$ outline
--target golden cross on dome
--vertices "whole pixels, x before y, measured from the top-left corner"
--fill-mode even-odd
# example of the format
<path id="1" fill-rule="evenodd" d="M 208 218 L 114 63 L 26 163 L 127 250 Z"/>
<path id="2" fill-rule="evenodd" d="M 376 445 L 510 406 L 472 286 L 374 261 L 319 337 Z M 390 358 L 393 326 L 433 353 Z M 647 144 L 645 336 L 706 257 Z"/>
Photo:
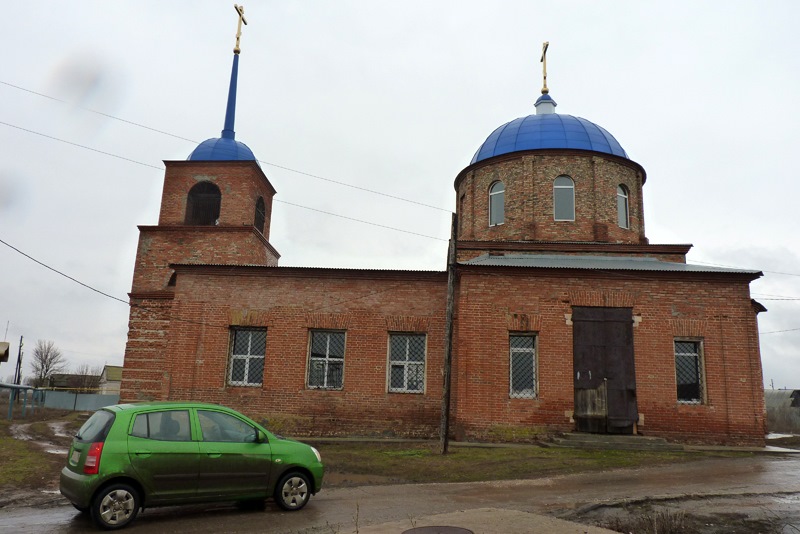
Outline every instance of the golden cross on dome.
<path id="1" fill-rule="evenodd" d="M 240 42 L 242 23 L 247 25 L 247 21 L 244 17 L 244 7 L 234 4 L 234 8 L 239 16 L 238 20 L 238 24 L 236 36 L 236 42 L 233 51 L 236 55 L 240 53 Z"/>
<path id="2" fill-rule="evenodd" d="M 542 94 L 548 94 L 549 90 L 547 87 L 547 82 L 546 59 L 546 53 L 549 46 L 549 42 L 547 41 L 542 44 L 542 53 L 540 61 L 543 65 L 543 87 L 541 91 Z"/>

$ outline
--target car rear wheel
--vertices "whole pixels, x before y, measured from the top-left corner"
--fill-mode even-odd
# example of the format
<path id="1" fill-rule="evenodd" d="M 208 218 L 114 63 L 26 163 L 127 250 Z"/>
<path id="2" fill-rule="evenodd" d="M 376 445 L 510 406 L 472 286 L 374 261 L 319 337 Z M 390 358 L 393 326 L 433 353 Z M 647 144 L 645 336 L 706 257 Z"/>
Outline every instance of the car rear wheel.
<path id="1" fill-rule="evenodd" d="M 122 528 L 132 521 L 136 516 L 139 510 L 140 504 L 138 492 L 128 484 L 114 484 L 103 489 L 95 496 L 90 510 L 93 521 L 100 527 L 107 530 L 112 530 Z"/>
<path id="2" fill-rule="evenodd" d="M 275 489 L 274 498 L 278 505 L 285 510 L 290 511 L 295 511 L 304 507 L 307 503 L 310 497 L 310 485 L 308 477 L 304 474 L 299 472 L 292 472 L 283 476 L 278 483 Z"/>

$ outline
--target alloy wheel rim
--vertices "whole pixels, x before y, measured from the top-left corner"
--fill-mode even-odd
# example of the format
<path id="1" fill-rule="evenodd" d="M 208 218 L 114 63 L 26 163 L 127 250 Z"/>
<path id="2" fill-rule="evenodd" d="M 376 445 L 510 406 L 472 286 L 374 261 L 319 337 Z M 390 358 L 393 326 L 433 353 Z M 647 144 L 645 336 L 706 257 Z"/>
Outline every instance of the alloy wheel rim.
<path id="1" fill-rule="evenodd" d="M 286 481 L 282 489 L 283 501 L 289 506 L 294 508 L 302 504 L 307 498 L 308 491 L 304 480 L 299 477 L 292 477 Z"/>
<path id="2" fill-rule="evenodd" d="M 116 525 L 129 519 L 133 512 L 134 508 L 134 499 L 132 494 L 128 491 L 116 490 L 107 494 L 102 500 L 100 514 L 104 522 L 110 525 Z"/>

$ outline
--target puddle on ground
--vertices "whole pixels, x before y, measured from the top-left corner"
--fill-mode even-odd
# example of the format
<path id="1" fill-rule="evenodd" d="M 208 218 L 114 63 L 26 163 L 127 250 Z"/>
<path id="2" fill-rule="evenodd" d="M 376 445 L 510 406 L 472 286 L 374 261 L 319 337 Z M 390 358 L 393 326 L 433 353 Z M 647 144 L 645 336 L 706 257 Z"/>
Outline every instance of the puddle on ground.
<path id="1" fill-rule="evenodd" d="M 26 424 L 15 424 L 8 427 L 13 438 L 24 441 L 30 441 L 43 449 L 47 453 L 67 456 L 68 449 L 58 446 L 50 441 L 35 440 L 30 431 L 30 423 Z M 57 436 L 69 437 L 64 430 L 66 423 L 64 422 L 47 423 Z"/>
<path id="2" fill-rule="evenodd" d="M 70 438 L 73 436 L 66 432 L 66 428 L 67 422 L 49 422 L 48 425 L 56 437 L 63 437 Z"/>

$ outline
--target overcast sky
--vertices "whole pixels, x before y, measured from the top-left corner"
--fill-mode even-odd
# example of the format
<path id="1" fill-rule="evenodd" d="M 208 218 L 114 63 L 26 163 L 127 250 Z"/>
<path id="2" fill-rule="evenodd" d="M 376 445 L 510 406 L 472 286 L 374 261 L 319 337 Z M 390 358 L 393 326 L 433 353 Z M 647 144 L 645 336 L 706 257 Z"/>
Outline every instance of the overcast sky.
<path id="1" fill-rule="evenodd" d="M 280 265 L 444 270 L 451 211 L 455 209 L 454 179 L 488 135 L 499 125 L 531 113 L 541 87 L 540 44 L 548 39 L 548 85 L 560 111 L 603 125 L 648 173 L 644 189 L 646 231 L 651 243 L 692 243 L 689 262 L 762 270 L 765 276 L 751 285 L 752 294 L 770 310 L 758 317 L 766 387 L 800 387 L 800 193 L 796 159 L 800 130 L 800 3 L 793 1 L 492 1 L 281 1 L 246 2 L 235 135 L 252 149 L 276 190 L 270 241 L 282 255 Z M 12 374 L 20 336 L 25 336 L 25 373 L 37 339 L 53 340 L 72 365 L 122 365 L 127 332 L 128 306 L 83 287 L 26 258 L 8 245 L 102 292 L 127 301 L 140 226 L 157 224 L 164 160 L 183 160 L 204 139 L 221 135 L 237 18 L 230 1 L 49 1 L 5 2 L 0 25 L 0 241 L 0 303 L 0 338 L 11 342 L 12 362 L 0 365 L 2 380 Z"/>

